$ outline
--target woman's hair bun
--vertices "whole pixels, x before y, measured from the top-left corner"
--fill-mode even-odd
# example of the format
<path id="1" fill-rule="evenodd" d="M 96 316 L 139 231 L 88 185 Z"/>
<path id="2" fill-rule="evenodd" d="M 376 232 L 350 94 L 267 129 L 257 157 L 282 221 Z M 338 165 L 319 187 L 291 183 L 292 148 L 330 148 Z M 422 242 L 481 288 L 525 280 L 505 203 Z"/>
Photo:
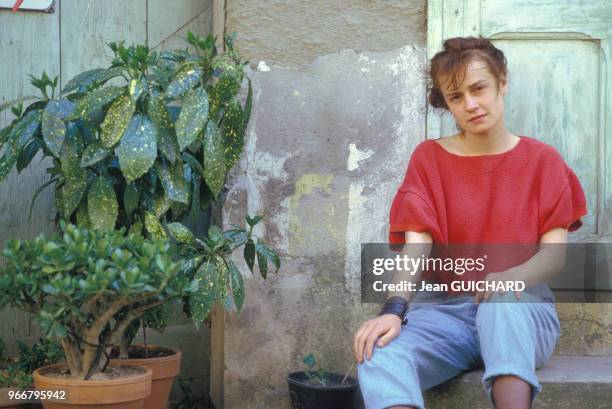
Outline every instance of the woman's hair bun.
<path id="1" fill-rule="evenodd" d="M 450 38 L 444 41 L 443 50 L 451 53 L 467 51 L 468 50 L 479 49 L 483 50 L 495 48 L 488 39 L 481 37 L 457 37 L 453 38 Z"/>

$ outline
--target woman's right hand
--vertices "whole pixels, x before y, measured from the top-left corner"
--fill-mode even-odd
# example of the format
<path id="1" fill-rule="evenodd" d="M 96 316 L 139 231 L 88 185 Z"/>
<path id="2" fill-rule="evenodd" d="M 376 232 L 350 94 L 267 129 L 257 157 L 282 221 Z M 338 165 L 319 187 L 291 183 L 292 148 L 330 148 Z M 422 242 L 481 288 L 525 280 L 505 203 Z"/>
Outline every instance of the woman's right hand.
<path id="1" fill-rule="evenodd" d="M 354 345 L 355 358 L 358 363 L 362 363 L 364 358 L 364 351 L 368 360 L 372 357 L 375 342 L 378 347 L 383 347 L 400 334 L 402 321 L 397 315 L 391 314 L 384 314 L 373 319 L 364 322 L 355 334 Z"/>

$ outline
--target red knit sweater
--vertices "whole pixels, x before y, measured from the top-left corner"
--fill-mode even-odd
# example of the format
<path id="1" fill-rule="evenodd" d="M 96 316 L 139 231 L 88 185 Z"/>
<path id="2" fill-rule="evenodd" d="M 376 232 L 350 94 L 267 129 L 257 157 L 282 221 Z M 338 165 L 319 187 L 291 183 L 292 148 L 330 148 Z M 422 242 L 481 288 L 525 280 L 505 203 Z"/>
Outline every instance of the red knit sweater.
<path id="1" fill-rule="evenodd" d="M 412 156 L 404 179 L 392 203 L 390 214 L 390 226 L 389 241 L 393 243 L 404 243 L 405 231 L 429 232 L 436 243 L 538 243 L 543 234 L 556 227 L 563 227 L 573 232 L 583 225 L 580 218 L 587 213 L 586 199 L 578 179 L 554 147 L 523 135 L 516 146 L 508 151 L 500 154 L 466 157 L 450 153 L 433 140 L 427 140 L 418 145 Z"/>

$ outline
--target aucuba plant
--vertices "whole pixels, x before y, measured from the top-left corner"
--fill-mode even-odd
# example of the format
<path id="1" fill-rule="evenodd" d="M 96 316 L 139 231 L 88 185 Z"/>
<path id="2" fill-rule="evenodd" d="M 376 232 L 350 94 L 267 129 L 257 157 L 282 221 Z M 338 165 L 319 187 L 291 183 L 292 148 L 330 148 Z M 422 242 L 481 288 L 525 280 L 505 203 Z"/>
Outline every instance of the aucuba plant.
<path id="1" fill-rule="evenodd" d="M 242 279 L 229 255 L 243 245 L 244 258 L 252 273 L 256 263 L 264 279 L 270 267 L 280 268 L 279 256 L 251 233 L 261 217 L 247 218 L 247 229 L 236 227 L 224 233 L 213 225 L 205 236 L 199 237 L 183 223 L 223 199 L 226 176 L 243 151 L 245 133 L 252 107 L 252 91 L 249 78 L 245 104 L 238 97 L 247 64 L 233 47 L 234 36 L 224 35 L 226 52 L 218 53 L 213 36 L 203 37 L 189 32 L 186 38 L 188 49 L 156 52 L 143 45 L 127 46 L 122 42 L 108 43 L 113 56 L 109 67 L 85 71 L 69 81 L 61 91 L 57 92 L 58 78 L 51 79 L 45 72 L 40 78 L 31 77 L 31 82 L 42 94 L 38 97 L 28 96 L 0 105 L 0 111 L 10 107 L 15 117 L 11 124 L 0 130 L 0 183 L 15 166 L 18 172 L 28 167 L 39 151 L 53 163 L 47 170 L 51 178 L 36 191 L 30 209 L 41 190 L 53 185 L 58 219 L 64 219 L 79 226 L 95 229 L 119 229 L 157 239 L 170 239 L 176 247 L 176 253 L 187 259 L 185 274 L 201 282 L 200 291 L 187 297 L 185 307 L 198 326 L 204 321 L 215 302 L 224 302 L 231 289 L 235 307 L 240 311 L 244 295 Z M 24 109 L 23 102 L 35 100 Z"/>

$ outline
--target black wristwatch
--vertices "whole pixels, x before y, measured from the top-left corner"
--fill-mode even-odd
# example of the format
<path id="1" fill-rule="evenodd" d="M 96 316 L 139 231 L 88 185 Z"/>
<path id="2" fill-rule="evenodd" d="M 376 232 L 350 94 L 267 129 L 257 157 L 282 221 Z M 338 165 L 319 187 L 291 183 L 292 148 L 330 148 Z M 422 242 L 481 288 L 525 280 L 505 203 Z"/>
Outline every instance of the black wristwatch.
<path id="1" fill-rule="evenodd" d="M 405 325 L 407 320 L 404 317 L 408 309 L 408 301 L 402 297 L 396 296 L 388 298 L 379 315 L 379 316 L 385 314 L 392 314 L 398 316 L 402 321 L 402 325 Z"/>

